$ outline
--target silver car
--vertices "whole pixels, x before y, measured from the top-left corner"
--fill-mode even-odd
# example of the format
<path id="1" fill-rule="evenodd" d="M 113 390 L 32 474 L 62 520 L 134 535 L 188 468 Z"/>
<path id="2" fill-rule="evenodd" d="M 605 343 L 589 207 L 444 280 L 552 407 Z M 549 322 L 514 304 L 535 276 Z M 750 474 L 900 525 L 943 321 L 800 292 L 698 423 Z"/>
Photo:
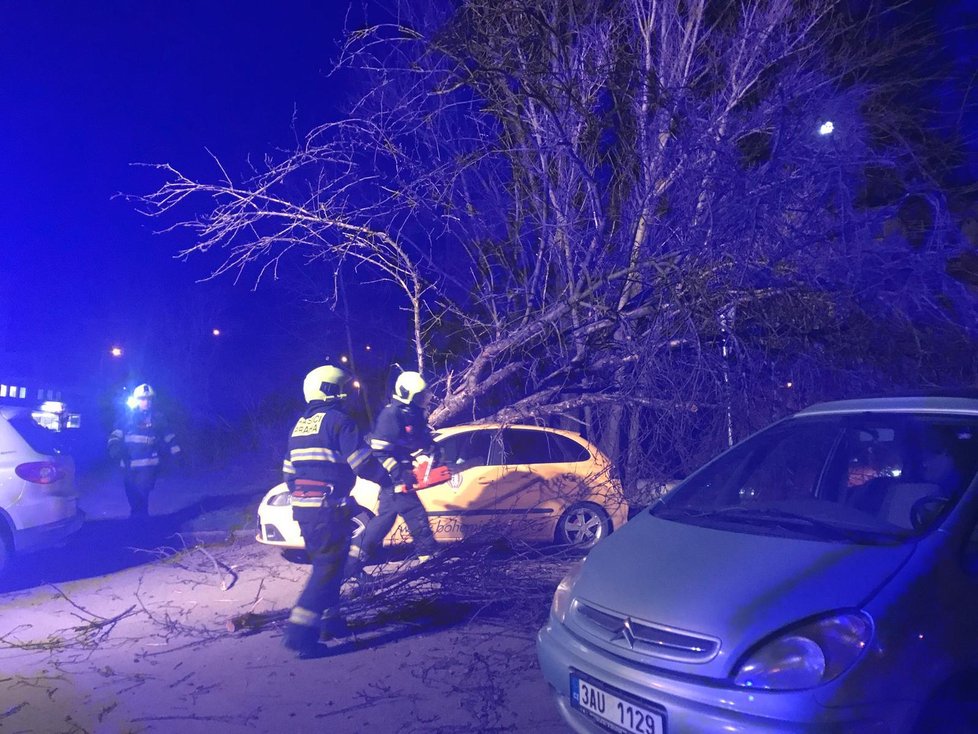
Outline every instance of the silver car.
<path id="1" fill-rule="evenodd" d="M 562 715 L 575 731 L 668 734 L 736 732 L 900 734 L 907 732 L 978 732 L 978 396 L 876 399 L 817 404 L 754 435 L 712 461 L 596 547 L 556 591 L 548 621 L 538 634 L 538 659 Z"/>

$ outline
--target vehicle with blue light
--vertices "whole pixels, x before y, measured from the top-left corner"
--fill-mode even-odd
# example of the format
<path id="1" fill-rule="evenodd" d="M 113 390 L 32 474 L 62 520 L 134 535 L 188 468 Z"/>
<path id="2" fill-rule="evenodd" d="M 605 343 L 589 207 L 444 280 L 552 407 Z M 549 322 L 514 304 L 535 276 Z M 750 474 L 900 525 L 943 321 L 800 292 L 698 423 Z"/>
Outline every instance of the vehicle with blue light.
<path id="1" fill-rule="evenodd" d="M 0 404 L 0 577 L 14 556 L 61 544 L 74 532 L 80 528 L 84 517 L 78 506 L 78 497 L 74 482 L 74 462 L 67 450 L 66 432 L 79 425 L 79 416 L 67 412 L 63 403 L 49 400 L 33 408 L 21 399 L 20 404 Z"/>
<path id="2" fill-rule="evenodd" d="M 978 395 L 865 399 L 818 404 L 767 428 L 720 455 L 592 549 L 588 557 L 560 583 L 537 643 L 540 666 L 564 719 L 577 732 L 632 732 L 638 734 L 712 734 L 722 732 L 895 734 L 978 732 L 978 401 Z"/>

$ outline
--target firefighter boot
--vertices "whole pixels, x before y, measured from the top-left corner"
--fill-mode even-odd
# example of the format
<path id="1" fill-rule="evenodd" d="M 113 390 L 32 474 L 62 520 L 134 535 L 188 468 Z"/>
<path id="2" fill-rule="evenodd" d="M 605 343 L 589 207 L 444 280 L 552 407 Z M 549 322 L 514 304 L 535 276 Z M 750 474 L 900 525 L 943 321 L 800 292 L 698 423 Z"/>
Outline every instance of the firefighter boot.
<path id="1" fill-rule="evenodd" d="M 283 643 L 286 648 L 297 652 L 300 657 L 307 656 L 315 653 L 318 649 L 319 632 L 315 627 L 295 623 L 290 621 L 286 623 L 283 638 Z"/>
<path id="2" fill-rule="evenodd" d="M 347 637 L 351 635 L 351 631 L 345 619 L 340 616 L 332 616 L 330 617 L 325 617 L 321 620 L 320 627 L 319 641 L 324 643 Z"/>

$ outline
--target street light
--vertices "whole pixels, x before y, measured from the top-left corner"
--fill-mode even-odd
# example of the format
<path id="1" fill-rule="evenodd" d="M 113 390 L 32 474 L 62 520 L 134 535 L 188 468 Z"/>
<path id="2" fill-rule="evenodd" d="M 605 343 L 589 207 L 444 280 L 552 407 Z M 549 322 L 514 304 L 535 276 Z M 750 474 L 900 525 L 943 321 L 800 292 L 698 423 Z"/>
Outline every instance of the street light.
<path id="1" fill-rule="evenodd" d="M 212 331 L 212 335 L 216 337 L 221 335 L 221 331 L 217 328 L 213 328 Z"/>
<path id="2" fill-rule="evenodd" d="M 114 346 L 110 349 L 110 353 L 112 357 L 117 358 L 122 357 L 123 353 L 122 347 Z"/>
<path id="3" fill-rule="evenodd" d="M 834 132 L 834 125 L 832 121 L 828 120 L 821 124 L 818 131 L 819 135 L 825 136 L 830 135 Z"/>

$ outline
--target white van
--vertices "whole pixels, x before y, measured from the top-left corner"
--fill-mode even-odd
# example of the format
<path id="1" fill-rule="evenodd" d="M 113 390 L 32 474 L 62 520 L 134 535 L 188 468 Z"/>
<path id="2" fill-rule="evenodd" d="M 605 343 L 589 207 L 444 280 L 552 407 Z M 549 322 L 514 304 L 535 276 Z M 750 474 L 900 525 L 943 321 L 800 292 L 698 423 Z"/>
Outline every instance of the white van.
<path id="1" fill-rule="evenodd" d="M 78 506 L 78 498 L 74 484 L 74 462 L 65 452 L 65 433 L 60 429 L 64 424 L 63 416 L 48 410 L 41 410 L 23 406 L 0 406 L 0 576 L 14 554 L 22 554 L 61 543 L 81 526 L 84 517 Z"/>
<path id="2" fill-rule="evenodd" d="M 892 398 L 828 403 L 811 407 L 752 436 L 712 461 L 614 534 L 598 543 L 581 566 L 559 584 L 548 621 L 538 635 L 538 659 L 564 719 L 578 732 L 633 732 L 639 734 L 713 734 L 722 732 L 868 734 L 978 732 L 978 395 L 971 397 Z"/>

